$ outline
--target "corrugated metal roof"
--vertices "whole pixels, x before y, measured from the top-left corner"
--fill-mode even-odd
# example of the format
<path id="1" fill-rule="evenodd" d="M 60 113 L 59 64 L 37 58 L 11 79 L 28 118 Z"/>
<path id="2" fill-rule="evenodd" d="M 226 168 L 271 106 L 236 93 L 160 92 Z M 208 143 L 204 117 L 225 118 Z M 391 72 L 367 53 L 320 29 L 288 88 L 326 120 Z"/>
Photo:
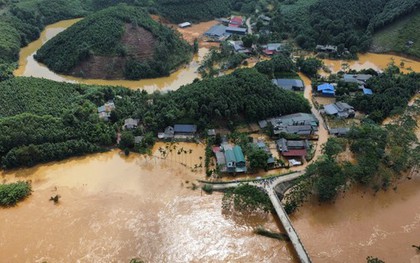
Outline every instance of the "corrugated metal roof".
<path id="1" fill-rule="evenodd" d="M 197 127 L 196 125 L 186 124 L 176 124 L 175 123 L 174 128 L 175 133 L 195 133 L 197 131 Z"/>
<path id="2" fill-rule="evenodd" d="M 235 155 L 233 151 L 233 150 L 228 149 L 226 150 L 225 151 L 225 159 L 227 163 L 233 162 L 234 164 L 236 161 Z"/>
<path id="3" fill-rule="evenodd" d="M 245 158 L 241 148 L 241 147 L 237 145 L 235 146 L 234 146 L 233 150 L 235 158 L 236 158 L 236 162 L 245 162 Z"/>

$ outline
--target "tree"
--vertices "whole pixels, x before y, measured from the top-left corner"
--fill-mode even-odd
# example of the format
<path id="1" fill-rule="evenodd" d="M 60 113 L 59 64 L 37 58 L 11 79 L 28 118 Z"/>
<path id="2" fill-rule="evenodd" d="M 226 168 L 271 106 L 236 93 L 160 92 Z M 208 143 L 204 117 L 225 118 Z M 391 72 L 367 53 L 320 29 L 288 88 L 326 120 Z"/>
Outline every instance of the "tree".
<path id="1" fill-rule="evenodd" d="M 132 149 L 134 146 L 134 136 L 132 132 L 128 131 L 123 131 L 121 134 L 121 139 L 119 145 L 120 148 L 123 149 L 127 149 L 125 148 Z"/>
<path id="2" fill-rule="evenodd" d="M 312 57 L 308 58 L 304 58 L 300 57 L 297 61 L 297 65 L 300 69 L 300 71 L 307 75 L 307 76 L 312 77 L 316 76 L 318 71 L 322 66 L 323 65 L 322 61 L 316 58 Z"/>
<path id="3" fill-rule="evenodd" d="M 269 157 L 269 155 L 262 149 L 255 147 L 251 147 L 251 149 L 247 152 L 247 156 L 250 166 L 251 169 L 254 170 L 263 169 L 267 169 L 268 166 L 267 161 Z"/>
<path id="4" fill-rule="evenodd" d="M 252 35 L 247 35 L 243 37 L 242 36 L 243 46 L 247 48 L 251 48 L 255 40 L 255 37 Z"/>

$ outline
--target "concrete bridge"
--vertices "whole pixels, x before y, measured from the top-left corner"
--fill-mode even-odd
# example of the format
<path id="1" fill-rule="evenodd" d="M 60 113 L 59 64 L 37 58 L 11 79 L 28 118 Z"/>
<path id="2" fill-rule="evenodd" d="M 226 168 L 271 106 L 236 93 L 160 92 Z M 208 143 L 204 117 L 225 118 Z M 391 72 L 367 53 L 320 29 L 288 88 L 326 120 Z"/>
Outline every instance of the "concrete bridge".
<path id="1" fill-rule="evenodd" d="M 259 179 L 249 182 L 244 181 L 234 182 L 229 182 L 221 184 L 212 184 L 213 190 L 224 190 L 229 188 L 233 188 L 238 186 L 242 183 L 247 183 L 254 186 L 264 189 L 267 193 L 280 220 L 287 233 L 301 263 L 310 263 L 311 261 L 308 254 L 305 249 L 286 212 L 285 211 L 279 198 L 275 191 L 275 187 L 280 184 L 292 181 L 304 174 L 304 171 L 299 171 L 290 174 L 273 178 L 267 179 Z"/>

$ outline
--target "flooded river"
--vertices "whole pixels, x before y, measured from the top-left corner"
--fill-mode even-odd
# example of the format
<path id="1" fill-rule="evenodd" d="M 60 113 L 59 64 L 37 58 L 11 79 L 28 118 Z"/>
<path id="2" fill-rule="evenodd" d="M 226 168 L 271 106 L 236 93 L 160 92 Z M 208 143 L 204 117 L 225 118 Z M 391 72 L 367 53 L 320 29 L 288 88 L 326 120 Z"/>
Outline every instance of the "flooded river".
<path id="1" fill-rule="evenodd" d="M 192 61 L 187 65 L 171 74 L 171 76 L 153 79 L 146 79 L 137 81 L 125 80 L 84 79 L 55 73 L 42 64 L 36 61 L 33 56 L 42 45 L 55 36 L 80 20 L 81 19 L 71 19 L 52 24 L 48 26 L 43 30 L 39 39 L 31 43 L 26 47 L 21 49 L 20 53 L 19 66 L 14 73 L 17 76 L 30 76 L 49 79 L 57 81 L 61 81 L 73 83 L 79 83 L 97 85 L 101 85 L 122 86 L 133 89 L 142 89 L 151 92 L 158 90 L 162 91 L 175 90 L 182 86 L 193 82 L 194 79 L 200 77 L 197 70 L 201 61 L 208 52 L 208 48 L 200 48 L 198 54 L 194 56 Z"/>
<path id="2" fill-rule="evenodd" d="M 180 164 L 168 159 L 164 160 L 132 154 L 127 158 L 115 151 L 74 159 L 1 174 L 4 182 L 19 180 L 32 180 L 34 191 L 30 197 L 16 207 L 0 210 L 0 262 L 128 262 L 131 258 L 138 257 L 148 262 L 294 262 L 290 247 L 282 242 L 253 234 L 254 226 L 263 225 L 276 231 L 277 227 L 272 216 L 254 217 L 236 217 L 223 214 L 221 208 L 221 194 L 206 195 L 199 190 L 191 190 L 192 182 L 203 177 L 202 173 L 193 173 Z M 60 202 L 57 206 L 48 200 L 55 193 L 61 196 Z M 190 148 L 198 151 L 192 153 L 192 160 L 199 155 L 199 146 L 193 144 Z"/>

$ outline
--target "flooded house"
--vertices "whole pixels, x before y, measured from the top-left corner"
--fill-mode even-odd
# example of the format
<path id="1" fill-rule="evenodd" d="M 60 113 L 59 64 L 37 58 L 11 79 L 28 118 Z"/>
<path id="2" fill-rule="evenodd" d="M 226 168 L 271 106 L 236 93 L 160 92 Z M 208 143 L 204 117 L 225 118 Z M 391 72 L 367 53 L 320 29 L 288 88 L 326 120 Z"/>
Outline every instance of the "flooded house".
<path id="1" fill-rule="evenodd" d="M 227 143 L 223 143 L 218 147 L 213 147 L 213 153 L 215 154 L 217 165 L 220 171 L 226 173 L 245 173 L 247 170 L 245 157 L 241 147 L 237 145 L 233 146 Z"/>

